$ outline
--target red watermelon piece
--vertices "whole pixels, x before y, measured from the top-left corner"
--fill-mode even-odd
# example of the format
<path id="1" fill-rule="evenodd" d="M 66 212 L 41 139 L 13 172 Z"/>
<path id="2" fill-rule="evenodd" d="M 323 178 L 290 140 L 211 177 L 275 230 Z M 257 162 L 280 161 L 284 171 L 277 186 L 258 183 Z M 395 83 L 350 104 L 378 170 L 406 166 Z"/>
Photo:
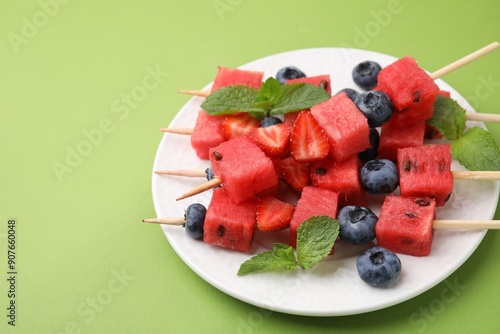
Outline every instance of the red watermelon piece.
<path id="1" fill-rule="evenodd" d="M 359 110 L 343 91 L 342 92 L 321 103 L 316 105 L 311 108 L 311 112 L 318 123 L 323 129 L 330 142 L 330 151 L 336 161 L 343 161 L 370 147 L 369 136 L 369 128 L 367 119 Z"/>
<path id="2" fill-rule="evenodd" d="M 359 171 L 361 163 L 356 155 L 346 160 L 340 162 L 336 162 L 331 155 L 319 162 L 311 163 L 310 170 L 311 184 L 317 187 L 331 190 L 339 193 L 338 203 L 338 207 L 342 207 L 348 205 L 352 205 L 367 206 L 367 196 L 366 192 L 361 185 Z"/>
<path id="3" fill-rule="evenodd" d="M 439 92 L 439 88 L 431 77 L 422 69 L 418 65 L 414 58 L 410 56 L 406 56 L 383 68 L 378 75 L 378 86 L 374 89 L 384 91 L 389 97 L 393 103 L 395 111 L 390 121 L 396 126 L 404 126 L 414 123 L 423 122 L 431 117 L 433 113 L 433 106 Z"/>
<path id="4" fill-rule="evenodd" d="M 205 218 L 203 240 L 205 243 L 243 252 L 250 252 L 255 231 L 257 202 L 255 199 L 236 204 L 232 202 L 225 191 L 220 188 L 214 189 L 212 198 L 207 210 Z"/>
<path id="5" fill-rule="evenodd" d="M 325 91 L 331 94 L 331 84 L 330 75 L 326 74 L 325 75 L 321 75 L 309 77 L 305 77 L 287 80 L 286 79 L 286 84 L 301 83 L 306 83 L 317 86 L 321 88 L 325 89 Z"/>
<path id="6" fill-rule="evenodd" d="M 258 89 L 262 83 L 264 73 L 262 72 L 245 70 L 234 68 L 227 68 L 218 66 L 218 71 L 211 89 L 213 91 L 218 89 L 222 87 L 233 85 L 244 85 L 256 89 Z"/>
<path id="7" fill-rule="evenodd" d="M 290 225 L 290 245 L 296 248 L 297 229 L 300 224 L 306 220 L 314 216 L 327 216 L 333 218 L 337 216 L 338 192 L 310 186 L 303 187 L 303 189 L 295 209 Z"/>
<path id="8" fill-rule="evenodd" d="M 375 230 L 377 242 L 379 246 L 384 247 L 394 252 L 404 254 L 416 256 L 426 256 L 430 254 L 433 237 L 433 222 L 435 218 L 435 203 L 434 199 L 422 197 L 407 197 L 388 195 L 384 200 Z"/>
<path id="9" fill-rule="evenodd" d="M 273 162 L 252 140 L 245 136 L 242 136 L 226 141 L 209 150 L 209 158 L 211 162 L 214 175 L 218 177 L 222 180 L 222 187 L 234 203 L 239 203 L 252 198 L 257 194 L 265 190 L 270 189 L 276 186 L 278 181 Z"/>
<path id="10" fill-rule="evenodd" d="M 202 159 L 208 160 L 209 149 L 218 145 L 226 140 L 222 126 L 225 116 L 214 116 L 206 114 L 204 110 L 200 110 L 190 139 L 192 147 L 199 158 Z"/>
<path id="11" fill-rule="evenodd" d="M 424 139 L 424 135 L 426 127 L 425 122 L 419 122 L 405 126 L 406 127 L 395 126 L 390 122 L 389 122 L 381 126 L 381 133 L 378 151 L 380 159 L 387 159 L 396 162 L 398 149 L 402 148 L 419 146 L 423 145 Z"/>
<path id="12" fill-rule="evenodd" d="M 435 144 L 433 145 L 422 145 L 417 147 L 405 148 L 398 151 L 397 163 L 400 176 L 400 191 L 402 196 L 407 196 L 430 197 L 435 199 L 437 206 L 444 206 L 451 194 L 453 189 L 453 176 L 451 170 L 452 157 L 451 154 L 451 149 L 449 144 Z"/>

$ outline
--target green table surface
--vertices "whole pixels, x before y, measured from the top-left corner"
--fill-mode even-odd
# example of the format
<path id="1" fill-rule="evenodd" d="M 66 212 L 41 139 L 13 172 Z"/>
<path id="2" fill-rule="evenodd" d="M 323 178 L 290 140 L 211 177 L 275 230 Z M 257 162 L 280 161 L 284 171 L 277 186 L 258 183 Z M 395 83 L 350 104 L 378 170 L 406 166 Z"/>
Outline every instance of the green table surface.
<path id="1" fill-rule="evenodd" d="M 500 231 L 490 231 L 473 255 L 447 279 L 425 293 L 398 305 L 366 314 L 338 317 L 307 317 L 268 312 L 224 294 L 195 274 L 176 254 L 158 226 L 140 223 L 142 218 L 155 216 L 151 190 L 152 164 L 162 135 L 156 129 L 166 126 L 190 97 L 176 93 L 180 89 L 199 89 L 214 79 L 216 66 L 236 67 L 264 56 L 290 50 L 317 47 L 350 47 L 368 49 L 400 57 L 411 54 L 430 72 L 500 38 L 499 1 L 413 1 L 409 0 L 357 1 L 267 1 L 261 0 L 137 1 L 24 0 L 0 4 L 0 164 L 0 333 L 229 333 L 453 333 L 494 333 L 500 326 L 498 299 L 500 292 Z M 500 52 L 496 51 L 442 78 L 462 94 L 479 112 L 500 113 Z M 15 220 L 15 281 L 9 282 L 8 254 L 9 224 Z M 147 94 L 130 100 L 131 91 L 148 83 Z M 500 143 L 500 124 L 486 124 L 496 141 Z M 11 301 L 15 301 L 15 327 L 9 323 Z M 456 285 L 454 298 L 443 298 L 451 283 Z M 14 282 L 15 297 L 8 294 Z M 98 128 L 101 134 L 88 139 Z M 74 156 L 75 149 L 85 153 Z"/>

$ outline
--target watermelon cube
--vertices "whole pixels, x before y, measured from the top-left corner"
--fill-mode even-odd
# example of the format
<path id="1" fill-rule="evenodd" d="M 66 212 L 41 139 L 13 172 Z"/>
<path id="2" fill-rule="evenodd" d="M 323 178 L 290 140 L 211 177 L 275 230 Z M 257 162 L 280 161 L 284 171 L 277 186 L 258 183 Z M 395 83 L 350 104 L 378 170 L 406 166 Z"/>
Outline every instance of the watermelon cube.
<path id="1" fill-rule="evenodd" d="M 215 116 L 206 114 L 203 110 L 200 110 L 195 124 L 191 138 L 191 144 L 197 155 L 201 159 L 208 159 L 208 152 L 209 148 L 214 147 L 226 140 L 224 133 L 223 124 L 225 116 Z M 262 82 L 263 72 L 259 72 L 218 67 L 218 71 L 211 89 L 213 91 L 222 87 L 239 84 L 248 86 L 255 89 L 259 88 Z"/>
<path id="2" fill-rule="evenodd" d="M 209 153 L 209 149 L 218 145 L 226 140 L 224 130 L 223 132 L 222 123 L 226 117 L 222 116 L 214 116 L 206 114 L 204 110 L 200 110 L 191 137 L 191 145 L 197 156 L 201 159 L 208 160 Z"/>
<path id="3" fill-rule="evenodd" d="M 339 162 L 335 161 L 331 155 L 319 162 L 311 163 L 310 170 L 311 184 L 317 187 L 331 190 L 339 193 L 338 204 L 338 208 L 348 205 L 352 205 L 367 206 L 367 197 L 366 192 L 361 185 L 359 170 L 361 167 L 361 163 L 358 157 L 354 156 L 346 160 Z"/>
<path id="4" fill-rule="evenodd" d="M 203 240 L 205 243 L 243 252 L 250 252 L 255 230 L 257 200 L 251 200 L 236 204 L 231 201 L 226 192 L 219 188 L 214 189 L 212 198 L 207 210 L 205 218 Z"/>
<path id="5" fill-rule="evenodd" d="M 319 188 L 311 186 L 305 186 L 303 189 L 295 209 L 290 225 L 290 245 L 296 248 L 297 229 L 300 224 L 306 220 L 314 216 L 327 216 L 333 218 L 335 218 L 337 214 L 338 202 L 338 192 L 326 189 Z"/>
<path id="6" fill-rule="evenodd" d="M 432 116 L 434 103 L 439 92 L 439 88 L 431 77 L 422 69 L 418 65 L 414 58 L 410 56 L 406 56 L 383 68 L 378 75 L 378 84 L 375 89 L 385 92 L 394 104 L 394 113 L 390 121 L 398 126 L 405 126 L 413 123 L 422 122 L 428 119 Z"/>
<path id="7" fill-rule="evenodd" d="M 432 145 L 423 145 L 416 147 L 405 148 L 398 151 L 397 163 L 400 176 L 400 191 L 402 196 L 407 196 L 430 197 L 435 199 L 437 206 L 444 206 L 451 194 L 453 189 L 453 176 L 451 170 L 451 161 L 452 163 L 451 149 L 449 144 L 434 144 Z"/>
<path id="8" fill-rule="evenodd" d="M 258 89 L 262 83 L 264 73 L 262 72 L 245 70 L 234 68 L 225 68 L 219 66 L 218 71 L 211 89 L 213 91 L 218 89 L 222 87 L 233 85 L 244 85 L 256 89 Z"/>
<path id="9" fill-rule="evenodd" d="M 257 194 L 265 190 L 276 186 L 278 181 L 273 162 L 251 139 L 245 136 L 240 136 L 222 143 L 216 147 L 209 149 L 209 158 L 211 162 L 214 175 L 218 177 L 222 180 L 222 187 L 226 192 L 231 200 L 236 204 L 252 198 Z"/>
<path id="10" fill-rule="evenodd" d="M 419 146 L 423 145 L 424 139 L 424 135 L 426 127 L 425 122 L 419 122 L 402 127 L 395 125 L 390 121 L 383 125 L 382 124 L 378 151 L 380 159 L 386 159 L 396 162 L 398 149 L 402 148 Z"/>
<path id="11" fill-rule="evenodd" d="M 404 254 L 416 256 L 426 256 L 430 254 L 433 237 L 433 222 L 435 218 L 435 203 L 434 199 L 422 197 L 407 197 L 388 195 L 384 200 L 375 229 L 376 239 L 379 246 L 384 247 L 394 252 Z"/>
<path id="12" fill-rule="evenodd" d="M 306 83 L 317 86 L 321 88 L 325 89 L 325 91 L 331 94 L 331 83 L 330 76 L 327 74 L 323 75 L 321 75 L 309 77 L 305 77 L 286 80 L 286 84 L 301 83 Z"/>
<path id="13" fill-rule="evenodd" d="M 329 99 L 312 107 L 311 112 L 318 123 L 323 129 L 330 142 L 330 151 L 336 161 L 343 161 L 370 147 L 369 136 L 370 131 L 367 119 L 356 106 L 350 98 L 344 92 L 333 96 Z"/>

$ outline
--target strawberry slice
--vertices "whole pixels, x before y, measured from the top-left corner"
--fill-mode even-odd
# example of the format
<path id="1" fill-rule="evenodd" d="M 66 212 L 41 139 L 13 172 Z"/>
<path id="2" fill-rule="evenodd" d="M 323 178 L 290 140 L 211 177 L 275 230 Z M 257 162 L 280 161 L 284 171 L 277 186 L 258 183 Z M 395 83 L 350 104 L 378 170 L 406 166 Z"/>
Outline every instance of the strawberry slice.
<path id="1" fill-rule="evenodd" d="M 222 123 L 222 127 L 225 134 L 226 139 L 228 140 L 244 135 L 248 135 L 252 129 L 260 127 L 260 121 L 250 115 L 246 113 L 242 113 L 231 115 L 226 117 Z"/>
<path id="2" fill-rule="evenodd" d="M 306 110 L 299 114 L 296 120 L 291 134 L 290 147 L 290 151 L 292 156 L 296 162 L 304 163 L 321 160 L 328 155 L 330 148 L 329 142 L 321 127 L 313 117 L 310 111 Z"/>
<path id="3" fill-rule="evenodd" d="M 268 195 L 263 195 L 258 201 L 256 211 L 257 223 L 257 227 L 260 231 L 271 232 L 282 230 L 288 228 L 294 212 L 295 206 L 289 203 L 283 202 L 272 196 Z"/>
<path id="4" fill-rule="evenodd" d="M 249 134 L 249 137 L 256 142 L 257 145 L 271 158 L 281 158 L 287 155 L 290 138 L 291 128 L 285 124 L 281 123 L 270 126 L 252 129 Z"/>
<path id="5" fill-rule="evenodd" d="M 310 184 L 310 169 L 308 163 L 297 163 L 292 157 L 288 157 L 280 160 L 280 169 L 284 179 L 291 187 L 298 191 L 302 191 L 303 187 L 304 187 Z"/>

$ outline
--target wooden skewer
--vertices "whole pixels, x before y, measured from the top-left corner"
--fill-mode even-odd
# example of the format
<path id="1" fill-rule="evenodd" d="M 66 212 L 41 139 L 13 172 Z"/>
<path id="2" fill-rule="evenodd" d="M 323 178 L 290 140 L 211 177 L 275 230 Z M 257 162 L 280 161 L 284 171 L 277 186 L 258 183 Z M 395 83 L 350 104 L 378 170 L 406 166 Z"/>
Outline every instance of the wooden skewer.
<path id="1" fill-rule="evenodd" d="M 161 170 L 159 171 L 155 171 L 156 174 L 169 175 L 177 176 L 194 177 L 206 177 L 207 173 L 203 170 Z"/>
<path id="2" fill-rule="evenodd" d="M 190 197 L 208 190 L 216 187 L 222 184 L 222 180 L 218 177 L 214 177 L 214 178 L 201 184 L 182 195 L 175 199 L 177 201 Z"/>
<path id="3" fill-rule="evenodd" d="M 178 217 L 176 218 L 155 218 L 143 219 L 142 222 L 152 223 L 159 224 L 178 225 L 182 225 L 185 223 L 185 219 L 182 217 Z"/>
<path id="4" fill-rule="evenodd" d="M 181 134 L 188 135 L 192 135 L 193 133 L 193 129 L 191 128 L 161 128 L 159 129 L 161 132 L 170 133 Z"/>
<path id="5" fill-rule="evenodd" d="M 207 97 L 211 92 L 212 91 L 204 90 L 180 90 L 177 92 L 184 94 L 199 96 L 203 97 Z"/>
<path id="6" fill-rule="evenodd" d="M 500 171 L 452 171 L 453 177 L 454 179 L 461 180 L 500 180 Z"/>
<path id="7" fill-rule="evenodd" d="M 434 72 L 429 75 L 434 80 L 443 76 L 481 57 L 495 50 L 500 47 L 500 42 L 494 42 L 462 58 Z"/>
<path id="8" fill-rule="evenodd" d="M 433 228 L 438 229 L 469 229 L 473 230 L 484 229 L 500 229 L 500 220 L 481 221 L 475 220 L 435 220 L 433 223 Z"/>

